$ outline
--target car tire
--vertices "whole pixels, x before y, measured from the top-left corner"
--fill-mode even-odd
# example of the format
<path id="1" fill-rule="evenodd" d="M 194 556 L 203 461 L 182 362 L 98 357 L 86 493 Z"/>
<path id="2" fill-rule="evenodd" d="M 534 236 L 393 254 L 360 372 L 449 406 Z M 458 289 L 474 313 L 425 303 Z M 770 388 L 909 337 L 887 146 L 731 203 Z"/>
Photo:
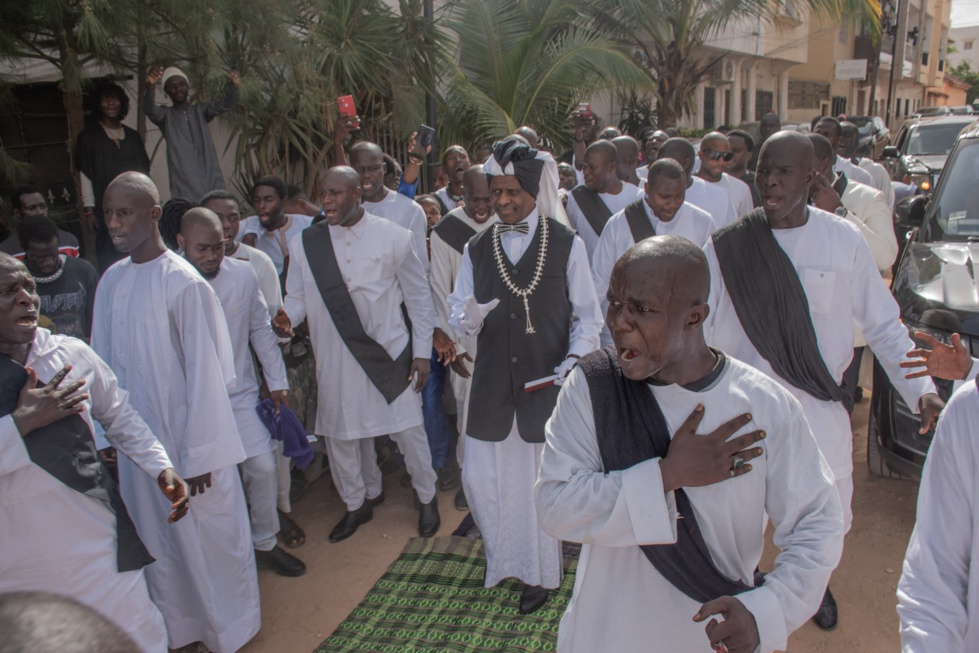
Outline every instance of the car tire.
<path id="1" fill-rule="evenodd" d="M 880 451 L 879 434 L 879 428 L 876 417 L 871 409 L 868 425 L 867 436 L 867 460 L 869 472 L 871 476 L 896 479 L 903 479 L 907 478 L 906 476 L 892 471 L 887 464 Z"/>

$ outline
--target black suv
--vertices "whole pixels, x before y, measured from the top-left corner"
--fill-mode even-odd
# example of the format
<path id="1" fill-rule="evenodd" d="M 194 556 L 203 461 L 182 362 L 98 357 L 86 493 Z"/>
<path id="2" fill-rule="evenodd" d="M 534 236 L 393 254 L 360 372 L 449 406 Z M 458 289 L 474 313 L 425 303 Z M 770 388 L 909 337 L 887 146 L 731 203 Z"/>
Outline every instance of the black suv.
<path id="1" fill-rule="evenodd" d="M 893 145 L 883 148 L 883 165 L 887 168 L 892 180 L 916 185 L 923 193 L 930 193 L 936 185 L 949 153 L 959 132 L 974 122 L 975 117 L 950 115 L 939 117 L 935 117 L 907 120 L 900 130 Z"/>
<path id="2" fill-rule="evenodd" d="M 959 135 L 948 158 L 948 162 L 933 194 L 913 196 L 899 203 L 896 213 L 899 226 L 911 230 L 907 246 L 898 263 L 892 289 L 899 306 L 902 320 L 911 333 L 922 330 L 947 343 L 952 333 L 958 332 L 974 358 L 979 356 L 979 280 L 975 266 L 979 261 L 979 123 L 975 122 Z M 868 434 L 868 462 L 871 472 L 878 475 L 919 476 L 933 433 L 918 435 L 920 422 L 892 386 L 879 363 L 875 362 Z M 936 380 L 940 396 L 947 401 L 952 389 L 952 382 Z"/>

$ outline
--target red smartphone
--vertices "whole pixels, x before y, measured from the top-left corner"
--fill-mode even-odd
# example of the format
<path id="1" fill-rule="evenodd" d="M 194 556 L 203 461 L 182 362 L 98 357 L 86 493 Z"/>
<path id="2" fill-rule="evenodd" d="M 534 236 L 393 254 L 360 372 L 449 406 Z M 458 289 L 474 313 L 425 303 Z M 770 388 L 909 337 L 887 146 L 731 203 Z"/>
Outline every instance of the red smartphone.
<path id="1" fill-rule="evenodd" d="M 578 105 L 578 112 L 579 116 L 586 117 L 591 117 L 592 115 L 590 108 L 590 104 L 587 102 L 580 102 Z"/>
<path id="2" fill-rule="evenodd" d="M 337 98 L 337 104 L 340 116 L 347 117 L 356 117 L 357 114 L 353 97 L 354 96 L 348 95 Z M 360 123 L 359 119 L 352 125 L 352 128 L 356 129 L 360 127 Z"/>

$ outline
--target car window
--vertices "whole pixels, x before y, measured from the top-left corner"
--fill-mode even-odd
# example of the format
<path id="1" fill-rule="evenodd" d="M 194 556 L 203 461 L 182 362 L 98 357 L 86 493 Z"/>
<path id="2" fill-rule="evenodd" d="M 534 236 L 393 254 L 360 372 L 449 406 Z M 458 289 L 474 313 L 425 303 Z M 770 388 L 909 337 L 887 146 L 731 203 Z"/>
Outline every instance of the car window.
<path id="1" fill-rule="evenodd" d="M 897 149 L 902 150 L 907 134 L 907 128 L 902 128 L 898 135 L 896 141 L 896 145 Z"/>
<path id="2" fill-rule="evenodd" d="M 956 138 L 965 126 L 960 123 L 920 125 L 910 132 L 906 149 L 906 154 L 915 155 L 948 154 Z"/>
<path id="3" fill-rule="evenodd" d="M 939 228 L 948 236 L 979 236 L 979 186 L 976 182 L 979 177 L 979 139 L 961 141 L 960 146 L 955 155 L 949 161 L 944 170 L 944 185 L 937 199 L 938 204 L 935 210 Z"/>

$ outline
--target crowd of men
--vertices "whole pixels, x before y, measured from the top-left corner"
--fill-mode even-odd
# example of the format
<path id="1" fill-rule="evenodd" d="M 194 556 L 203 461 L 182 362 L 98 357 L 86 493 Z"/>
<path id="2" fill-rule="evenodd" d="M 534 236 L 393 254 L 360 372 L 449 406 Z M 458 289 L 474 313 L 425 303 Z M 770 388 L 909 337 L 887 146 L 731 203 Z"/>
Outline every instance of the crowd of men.
<path id="1" fill-rule="evenodd" d="M 790 634 L 811 618 L 824 630 L 837 626 L 837 606 L 828 585 L 852 520 L 852 404 L 859 399 L 859 363 L 867 345 L 928 433 L 945 407 L 929 377 L 967 378 L 975 367 L 959 340 L 915 349 L 882 275 L 894 262 L 893 187 L 875 162 L 856 157 L 856 127 L 831 117 L 814 121 L 812 135 L 780 130 L 774 113 L 762 120 L 760 143 L 745 131 L 710 132 L 695 146 L 672 132 L 654 130 L 640 143 L 586 114 L 574 116 L 573 150 L 555 159 L 548 141 L 526 126 L 478 150 L 475 165 L 464 147 L 451 144 L 442 154 L 443 184 L 432 194 L 415 195 L 426 150 L 410 139 L 405 170 L 377 144 L 356 138 L 353 119 L 341 119 L 334 136 L 334 165 L 319 175 L 315 203 L 275 175 L 253 179 L 247 205 L 226 189 L 206 123 L 233 105 L 239 76 L 231 71 L 226 96 L 218 102 L 193 102 L 184 72 L 156 67 L 147 73 L 147 115 L 164 132 L 172 200 L 162 207 L 138 134 L 122 125 L 129 99 L 115 84 L 97 90 L 95 121 L 76 146 L 98 242 L 99 271 L 78 256 L 78 242 L 49 219 L 41 190 L 25 186 L 13 196 L 17 233 L 0 246 L 0 543 L 0 592 L 39 591 L 67 595 L 108 618 L 141 650 L 240 650 L 261 628 L 257 568 L 298 577 L 306 565 L 279 545 L 299 547 L 306 535 L 289 516 L 293 467 L 304 469 L 320 446 L 346 512 L 328 535 L 331 543 L 351 538 L 385 501 L 383 468 L 404 460 L 402 484 L 413 489 L 419 537 L 432 537 L 442 525 L 437 490 L 455 491 L 454 506 L 471 512 L 486 547 L 486 588 L 512 577 L 524 583 L 515 605 L 523 615 L 540 609 L 563 580 L 561 540 L 583 543 L 573 595 L 557 632 L 559 652 L 784 650 Z M 973 514 L 969 424 L 979 406 L 976 387 L 969 383 L 951 402 L 926 469 L 920 516 L 900 588 L 902 629 L 907 651 L 971 650 L 975 608 L 969 607 L 971 532 L 946 540 L 951 520 Z M 758 569 L 769 522 L 779 551 L 772 569 Z M 155 105 L 158 82 L 172 106 Z"/>

